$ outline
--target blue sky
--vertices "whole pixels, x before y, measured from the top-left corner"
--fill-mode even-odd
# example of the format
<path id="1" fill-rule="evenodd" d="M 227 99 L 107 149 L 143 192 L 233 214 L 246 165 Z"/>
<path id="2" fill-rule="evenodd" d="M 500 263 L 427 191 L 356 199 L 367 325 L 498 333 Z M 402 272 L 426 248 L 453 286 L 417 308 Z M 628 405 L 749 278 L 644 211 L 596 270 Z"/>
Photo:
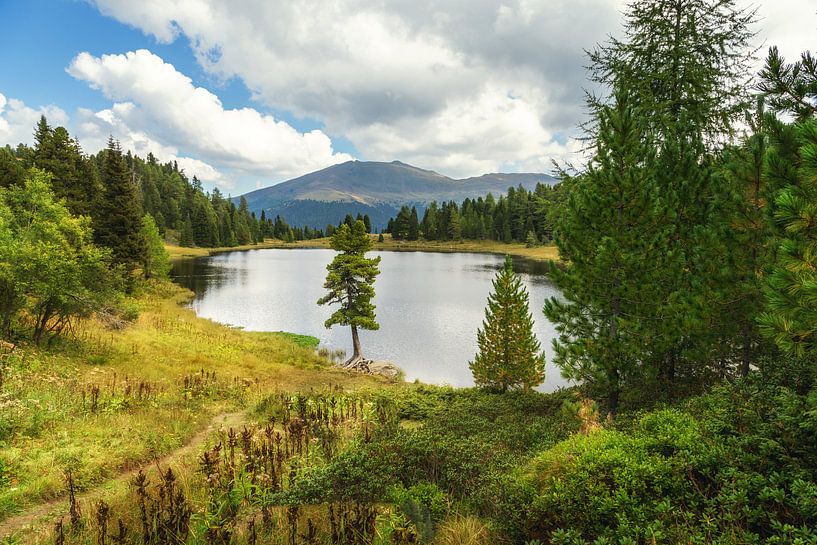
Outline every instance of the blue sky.
<path id="1" fill-rule="evenodd" d="M 252 99 L 252 95 L 239 77 L 226 79 L 214 77 L 203 70 L 196 60 L 187 38 L 183 37 L 169 44 L 163 43 L 133 27 L 101 14 L 95 6 L 82 0 L 28 0 L 19 2 L 0 0 L 0 21 L 15 21 L 12 25 L 4 24 L 0 37 L 1 50 L 14 53 L 0 55 L 0 91 L 8 97 L 24 97 L 26 102 L 39 105 L 54 104 L 68 111 L 81 107 L 101 109 L 109 104 L 102 94 L 69 75 L 65 69 L 79 52 L 87 51 L 93 55 L 147 49 L 157 54 L 193 80 L 196 85 L 208 88 L 218 96 L 226 108 L 239 108 L 251 103 L 259 111 L 275 115 L 302 132 L 322 127 L 317 120 L 296 117 L 283 110 L 273 110 Z M 340 138 L 336 141 L 341 151 L 356 152 L 350 142 Z"/>
<path id="2" fill-rule="evenodd" d="M 402 161 L 457 177 L 493 172 L 549 172 L 552 159 L 576 161 L 580 147 L 573 137 L 583 119 L 583 89 L 586 85 L 584 50 L 620 31 L 622 0 L 387 1 L 383 3 L 246 0 L 240 4 L 215 0 L 0 0 L 0 145 L 30 142 L 34 123 L 42 112 L 77 136 L 86 151 L 96 152 L 110 133 L 141 155 L 150 151 L 163 160 L 178 160 L 190 174 L 197 174 L 207 184 L 237 194 L 350 159 Z M 758 45 L 779 45 L 788 57 L 817 46 L 817 13 L 813 0 L 736 0 L 742 5 L 758 7 Z"/>

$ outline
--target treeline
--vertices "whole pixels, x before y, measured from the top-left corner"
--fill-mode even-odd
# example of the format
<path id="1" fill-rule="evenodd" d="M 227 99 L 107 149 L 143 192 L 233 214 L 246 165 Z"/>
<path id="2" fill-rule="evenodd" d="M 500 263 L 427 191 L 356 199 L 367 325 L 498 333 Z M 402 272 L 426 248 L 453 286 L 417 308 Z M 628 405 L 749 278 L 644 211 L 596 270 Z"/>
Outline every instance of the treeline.
<path id="1" fill-rule="evenodd" d="M 281 217 L 267 218 L 263 211 L 260 217 L 249 210 L 243 197 L 237 204 L 217 188 L 208 193 L 196 177 L 188 178 L 175 161 L 160 164 L 150 152 L 144 159 L 126 151 L 123 155 L 125 172 L 135 192 L 135 201 L 123 204 L 129 207 L 136 207 L 153 218 L 162 236 L 183 246 L 220 247 L 253 244 L 271 237 L 289 241 L 323 237 L 323 232 L 307 227 L 292 227 Z M 43 116 L 35 129 L 35 145 L 31 147 L 21 144 L 15 150 L 8 146 L 0 150 L 0 185 L 7 186 L 21 183 L 27 168 L 36 167 L 52 174 L 52 188 L 58 198 L 63 198 L 72 214 L 97 218 L 105 204 L 101 170 L 105 167 L 105 155 L 112 147 L 95 155 L 84 155 L 78 141 L 72 138 L 64 127 L 51 128 Z"/>
<path id="2" fill-rule="evenodd" d="M 434 200 L 424 211 L 422 220 L 419 219 L 416 207 L 403 206 L 396 216 L 389 220 L 386 231 L 398 240 L 417 240 L 421 237 L 427 240 L 458 240 L 462 239 L 491 240 L 506 242 L 523 242 L 533 245 L 552 241 L 554 220 L 564 198 L 564 192 L 560 183 L 554 186 L 539 183 L 532 192 L 521 186 L 509 188 L 507 194 L 499 196 L 498 200 L 491 194 L 475 199 L 467 198 L 460 204 L 450 201 L 439 204 Z"/>
<path id="3" fill-rule="evenodd" d="M 135 289 L 141 280 L 168 273 L 168 260 L 159 231 L 152 216 L 142 213 L 138 190 L 118 144 L 111 139 L 107 149 L 94 157 L 84 157 L 77 143 L 61 128 L 52 131 L 43 119 L 37 127 L 35 148 L 22 146 L 13 152 L 6 147 L 0 154 L 0 285 L 0 336 L 11 339 L 29 336 L 36 343 L 49 342 L 73 327 L 77 319 L 95 314 L 104 318 L 113 326 L 135 316 L 133 309 L 124 308 L 122 294 Z"/>

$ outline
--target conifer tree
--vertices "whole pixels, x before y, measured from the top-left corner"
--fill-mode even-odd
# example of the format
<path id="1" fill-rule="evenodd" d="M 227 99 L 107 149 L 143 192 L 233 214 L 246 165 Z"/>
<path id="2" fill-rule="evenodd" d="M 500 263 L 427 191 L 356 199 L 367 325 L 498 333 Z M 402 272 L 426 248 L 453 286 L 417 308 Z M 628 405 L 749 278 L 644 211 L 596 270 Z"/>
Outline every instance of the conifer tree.
<path id="1" fill-rule="evenodd" d="M 448 223 L 446 231 L 447 235 L 450 240 L 460 240 L 462 237 L 462 233 L 461 218 L 455 203 L 452 202 L 450 208 L 450 213 L 448 217 Z"/>
<path id="2" fill-rule="evenodd" d="M 22 165 L 13 152 L 8 146 L 0 147 L 0 188 L 8 187 L 22 183 L 24 179 L 25 170 Z"/>
<path id="3" fill-rule="evenodd" d="M 52 188 L 58 198 L 63 198 L 72 214 L 90 216 L 94 209 L 100 190 L 96 173 L 88 164 L 77 141 L 71 138 L 65 127 L 57 127 L 53 129 L 49 126 L 45 117 L 41 116 L 35 131 L 34 163 L 37 167 L 50 173 Z"/>
<path id="4" fill-rule="evenodd" d="M 367 235 L 364 221 L 357 221 L 351 228 L 346 224 L 341 224 L 332 236 L 331 247 L 339 253 L 327 267 L 328 273 L 323 287 L 329 292 L 317 301 L 318 305 L 340 305 L 325 323 L 327 328 L 337 325 L 350 326 L 353 344 L 353 355 L 344 363 L 344 367 L 353 368 L 364 363 L 358 329 L 375 330 L 379 329 L 375 314 L 375 306 L 371 301 L 375 294 L 373 284 L 379 272 L 378 266 L 380 257 L 366 259 L 365 255 L 373 246 L 372 239 Z"/>
<path id="5" fill-rule="evenodd" d="M 797 183 L 786 186 L 777 197 L 775 204 L 775 219 L 784 232 L 771 273 L 768 277 L 766 290 L 767 310 L 759 319 L 763 332 L 785 351 L 797 355 L 814 352 L 817 348 L 817 198 L 817 120 L 810 120 L 801 124 L 796 130 L 800 144 L 799 161 L 794 168 L 797 175 Z"/>
<path id="6" fill-rule="evenodd" d="M 404 240 L 409 238 L 411 231 L 411 214 L 408 206 L 403 205 L 394 220 L 392 224 L 390 232 L 395 240 Z"/>
<path id="7" fill-rule="evenodd" d="M 111 248 L 114 262 L 130 268 L 140 265 L 144 262 L 146 249 L 142 228 L 141 200 L 138 186 L 128 170 L 119 143 L 111 137 L 103 156 L 101 176 L 104 189 L 104 197 L 99 203 L 95 229 L 95 238 L 99 244 Z"/>
<path id="8" fill-rule="evenodd" d="M 416 207 L 412 206 L 408 225 L 407 240 L 411 241 L 415 241 L 419 239 L 420 227 Z"/>
<path id="9" fill-rule="evenodd" d="M 774 201 L 777 192 L 769 182 L 766 165 L 769 154 L 769 124 L 776 124 L 765 111 L 763 100 L 758 100 L 757 110 L 751 115 L 747 115 L 747 125 L 751 131 L 741 145 L 726 149 L 724 153 L 724 179 L 733 186 L 735 202 L 735 215 L 724 234 L 730 251 L 723 254 L 723 263 L 727 265 L 733 277 L 730 309 L 732 314 L 730 324 L 735 330 L 735 344 L 740 347 L 740 375 L 748 376 L 752 364 L 765 345 L 758 329 L 757 318 L 763 309 L 763 271 L 769 266 L 775 245 L 774 236 L 767 217 L 770 202 Z"/>
<path id="10" fill-rule="evenodd" d="M 552 267 L 550 276 L 565 298 L 552 298 L 546 302 L 544 313 L 556 326 L 558 337 L 554 342 L 554 362 L 561 368 L 563 376 L 582 383 L 606 399 L 609 415 L 617 412 L 622 388 L 640 372 L 639 364 L 650 356 L 651 346 L 662 336 L 650 319 L 664 306 L 660 300 L 660 279 L 664 269 L 678 267 L 667 250 L 668 232 L 664 218 L 668 212 L 662 203 L 655 175 L 654 147 L 645 134 L 644 121 L 629 104 L 627 94 L 617 94 L 615 105 L 604 107 L 599 113 L 599 129 L 593 157 L 586 172 L 574 177 L 564 174 L 570 187 L 569 199 L 556 224 L 556 241 L 561 258 L 571 265 L 564 269 Z"/>
<path id="11" fill-rule="evenodd" d="M 790 112 L 798 121 L 805 121 L 817 115 L 817 57 L 808 51 L 802 53 L 800 60 L 792 63 L 786 63 L 785 59 L 781 56 L 777 47 L 771 47 L 769 51 L 764 69 L 760 73 L 761 82 L 758 87 L 764 93 L 773 109 L 777 111 Z"/>
<path id="12" fill-rule="evenodd" d="M 470 365 L 476 386 L 503 392 L 513 389 L 521 389 L 528 390 L 540 384 L 544 379 L 545 358 L 539 342 L 533 332 L 533 317 L 529 310 L 529 296 L 518 275 L 514 274 L 511 257 L 506 255 L 505 264 L 493 281 L 493 291 L 489 296 L 482 328 L 477 333 L 479 351 Z"/>
<path id="13" fill-rule="evenodd" d="M 188 215 L 181 223 L 179 229 L 178 242 L 180 246 L 185 247 L 191 247 L 195 245 L 194 236 L 192 225 Z"/>
<path id="14" fill-rule="evenodd" d="M 590 53 L 591 78 L 615 94 L 626 90 L 629 104 L 642 120 L 643 132 L 657 147 L 655 177 L 668 214 L 649 231 L 663 230 L 668 238 L 665 244 L 667 255 L 674 258 L 657 281 L 663 292 L 655 297 L 665 302 L 652 317 L 644 317 L 643 323 L 651 325 L 650 354 L 641 353 L 669 393 L 678 377 L 695 377 L 707 372 L 718 372 L 722 362 L 737 357 L 728 351 L 740 344 L 725 334 L 732 331 L 730 305 L 733 276 L 720 262 L 732 250 L 727 247 L 729 223 L 734 216 L 730 188 L 716 177 L 715 163 L 724 138 L 732 135 L 736 122 L 742 119 L 749 105 L 749 87 L 754 11 L 738 8 L 736 0 L 635 0 L 627 5 L 624 37 L 612 40 Z M 601 111 L 610 99 L 593 97 L 589 103 L 595 114 L 589 126 L 591 138 L 600 128 Z"/>

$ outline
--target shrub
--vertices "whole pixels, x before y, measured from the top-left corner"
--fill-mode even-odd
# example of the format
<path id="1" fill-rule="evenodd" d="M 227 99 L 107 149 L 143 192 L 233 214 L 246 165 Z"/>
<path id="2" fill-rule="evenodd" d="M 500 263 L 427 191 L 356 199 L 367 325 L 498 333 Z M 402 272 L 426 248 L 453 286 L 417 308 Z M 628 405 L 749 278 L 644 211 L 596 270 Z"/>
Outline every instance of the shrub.
<path id="1" fill-rule="evenodd" d="M 771 384 L 751 381 L 733 386 L 716 387 L 708 394 L 691 400 L 680 409 L 664 409 L 638 417 L 628 429 L 599 431 L 585 436 L 575 436 L 536 456 L 509 486 L 516 488 L 499 519 L 513 536 L 564 544 L 601 543 L 756 543 L 817 542 L 817 483 L 817 389 L 805 395 Z"/>

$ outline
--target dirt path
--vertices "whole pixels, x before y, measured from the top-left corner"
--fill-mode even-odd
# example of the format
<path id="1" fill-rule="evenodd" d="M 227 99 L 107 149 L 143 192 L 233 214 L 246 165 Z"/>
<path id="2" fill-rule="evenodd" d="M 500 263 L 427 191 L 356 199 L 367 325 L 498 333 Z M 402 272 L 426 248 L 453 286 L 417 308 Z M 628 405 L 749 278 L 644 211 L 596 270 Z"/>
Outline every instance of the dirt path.
<path id="1" fill-rule="evenodd" d="M 62 516 L 67 516 L 68 510 L 67 497 L 60 497 L 42 504 L 30 507 L 27 511 L 12 516 L 0 522 L 0 541 L 19 532 L 33 527 L 55 522 Z M 155 466 L 165 466 L 175 461 L 180 460 L 195 452 L 207 439 L 212 433 L 222 427 L 227 428 L 237 428 L 247 423 L 246 416 L 243 412 L 217 414 L 208 426 L 197 433 L 183 446 L 173 452 L 144 464 L 142 467 Z M 84 507 L 94 500 L 103 496 L 106 489 L 116 483 L 127 483 L 137 474 L 140 468 L 124 471 L 92 489 L 77 494 L 77 500 L 82 503 Z"/>

